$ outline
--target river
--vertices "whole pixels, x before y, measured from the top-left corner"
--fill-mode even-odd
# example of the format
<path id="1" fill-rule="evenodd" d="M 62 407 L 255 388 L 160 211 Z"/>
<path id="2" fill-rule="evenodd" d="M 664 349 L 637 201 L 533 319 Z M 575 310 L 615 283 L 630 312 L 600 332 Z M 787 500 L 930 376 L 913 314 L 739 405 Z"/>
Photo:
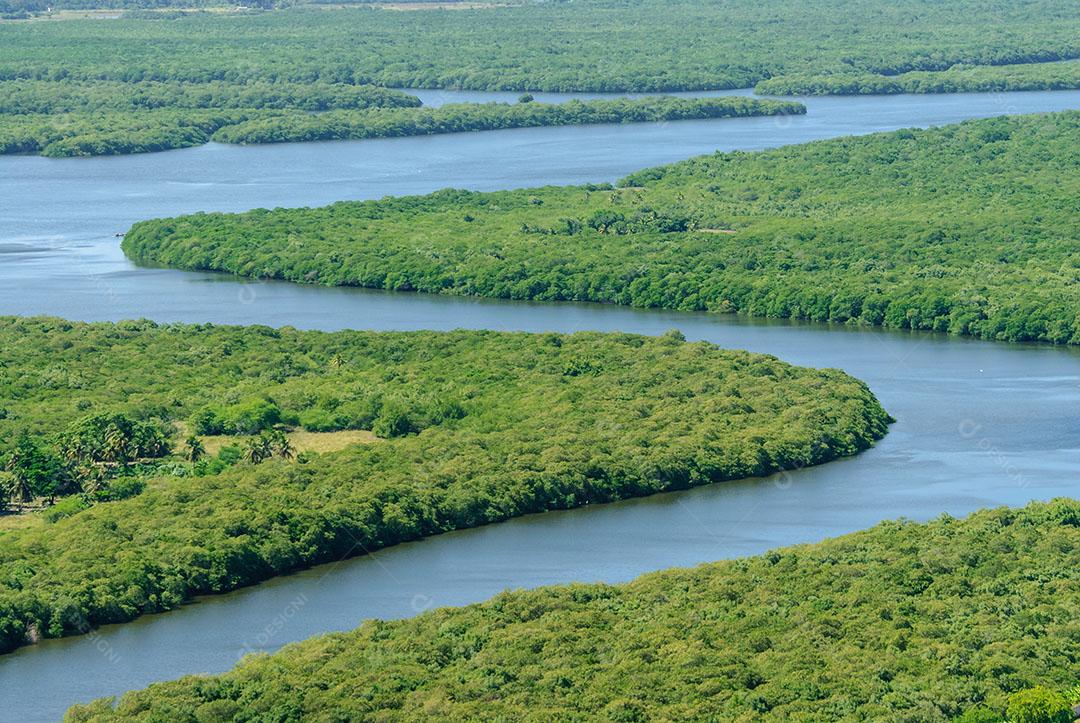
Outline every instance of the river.
<path id="1" fill-rule="evenodd" d="M 777 478 L 731 483 L 602 506 L 539 515 L 399 546 L 286 577 L 78 638 L 49 641 L 0 658 L 1 718 L 21 721 L 56 720 L 70 704 L 194 672 L 218 672 L 233 665 L 242 651 L 266 650 L 325 631 L 350 629 L 367 617 L 407 617 L 429 607 L 477 602 L 505 589 L 573 581 L 624 581 L 651 570 L 761 552 L 772 547 L 821 539 L 901 516 L 922 520 L 946 511 L 957 516 L 981 507 L 1078 494 L 1080 350 L 818 325 L 749 321 L 717 316 L 572 304 L 515 303 L 241 281 L 217 275 L 134 268 L 119 254 L 115 235 L 140 218 L 200 210 L 320 204 L 336 200 L 428 191 L 449 185 L 481 189 L 616 178 L 635 169 L 721 148 L 759 148 L 837 135 L 952 122 L 968 117 L 1080 107 L 1080 92 L 807 99 L 807 117 L 698 121 L 651 125 L 518 130 L 423 138 L 238 148 L 214 145 L 151 155 L 93 159 L 0 158 L 0 314 L 51 313 L 79 320 L 132 318 L 292 325 L 303 328 L 613 330 L 655 334 L 677 327 L 689 338 L 774 354 L 796 364 L 839 367 L 867 381 L 897 422 L 879 446 L 857 457 Z M 429 94 L 427 102 L 499 94 Z"/>

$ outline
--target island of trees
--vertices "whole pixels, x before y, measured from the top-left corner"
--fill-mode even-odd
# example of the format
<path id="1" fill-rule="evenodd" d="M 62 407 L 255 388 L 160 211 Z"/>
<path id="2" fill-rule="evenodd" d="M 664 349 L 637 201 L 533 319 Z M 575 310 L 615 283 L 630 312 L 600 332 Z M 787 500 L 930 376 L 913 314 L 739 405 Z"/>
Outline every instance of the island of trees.
<path id="1" fill-rule="evenodd" d="M 761 100 L 738 97 L 693 98 L 657 96 L 644 98 L 583 101 L 573 100 L 558 104 L 532 102 L 471 104 L 449 104 L 434 108 L 406 109 L 361 113 L 295 114 L 260 118 L 223 127 L 210 138 L 215 141 L 241 144 L 323 140 L 335 140 L 406 136 L 525 127 L 672 121 L 696 119 L 805 114 L 806 109 L 801 103 Z"/>
<path id="2" fill-rule="evenodd" d="M 432 108 L 420 107 L 417 98 L 376 88 L 345 86 L 353 92 L 340 92 L 342 86 L 306 87 L 262 85 L 250 90 L 247 86 L 215 84 L 211 89 L 181 84 L 143 83 L 130 93 L 126 87 L 118 95 L 100 94 L 97 87 L 80 85 L 70 96 L 52 97 L 38 86 L 17 81 L 18 88 L 31 90 L 0 100 L 0 154 L 33 153 L 54 157 L 109 155 L 156 151 L 200 145 L 210 141 L 241 144 L 394 137 L 539 126 L 647 122 L 805 113 L 805 107 L 795 102 L 750 99 L 745 97 L 685 98 L 666 96 L 553 104 L 529 102 L 451 104 Z"/>
<path id="3" fill-rule="evenodd" d="M 761 152 L 720 153 L 633 174 L 618 184 L 544 188 L 488 193 L 447 190 L 426 196 L 340 203 L 317 209 L 258 210 L 240 214 L 203 214 L 137 223 L 124 239 L 124 250 L 137 261 L 304 282 L 518 299 L 575 300 L 938 331 L 1012 341 L 1080 342 L 1080 261 L 1074 240 L 1080 237 L 1080 112 L 980 120 L 946 127 L 831 140 Z"/>
<path id="4" fill-rule="evenodd" d="M 864 384 L 838 371 L 796 368 L 769 357 L 683 341 L 678 332 L 655 338 L 618 334 L 304 332 L 262 327 L 158 326 L 150 322 L 81 325 L 50 318 L 1 318 L 0 345 L 6 350 L 0 370 L 0 478 L 14 512 L 38 498 L 59 500 L 41 514 L 0 517 L 0 652 L 42 636 L 61 636 L 175 607 L 194 595 L 226 591 L 285 572 L 440 532 L 498 521 L 526 513 L 573 507 L 816 464 L 865 449 L 885 433 L 889 418 Z M 294 428 L 321 433 L 367 429 L 369 441 L 324 454 L 298 453 L 287 443 Z M 208 455 L 210 437 L 229 443 Z"/>
<path id="5" fill-rule="evenodd" d="M 585 720 L 954 721 L 969 723 L 1070 723 L 1080 698 L 1076 598 L 1080 577 L 1080 502 L 1059 500 L 1018 509 L 986 510 L 960 520 L 946 515 L 925 524 L 886 522 L 862 532 L 819 543 L 776 550 L 760 556 L 650 574 L 625 585 L 579 584 L 505 593 L 475 606 L 434 610 L 404 621 L 369 621 L 354 631 L 317 637 L 268 656 L 251 656 L 226 675 L 189 677 L 124 695 L 115 709 L 109 699 L 71 709 L 68 721 L 185 720 L 361 720 L 474 719 Z"/>

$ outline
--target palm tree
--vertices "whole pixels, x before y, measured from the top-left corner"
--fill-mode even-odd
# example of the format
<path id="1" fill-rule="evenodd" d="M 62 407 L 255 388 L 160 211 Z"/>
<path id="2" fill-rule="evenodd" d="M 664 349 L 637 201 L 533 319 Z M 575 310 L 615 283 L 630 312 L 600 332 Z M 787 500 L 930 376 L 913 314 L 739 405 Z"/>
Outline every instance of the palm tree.
<path id="1" fill-rule="evenodd" d="M 13 476 L 6 472 L 0 472 L 0 510 L 4 510 L 12 500 L 13 496 L 11 489 L 13 482 Z"/>
<path id="2" fill-rule="evenodd" d="M 34 490 L 32 481 L 27 474 L 21 474 L 19 469 L 12 469 L 9 474 L 5 476 L 3 493 L 7 499 L 18 503 L 20 508 L 23 507 L 34 499 Z"/>
<path id="3" fill-rule="evenodd" d="M 293 459 L 295 455 L 295 450 L 286 434 L 282 430 L 277 430 L 273 436 L 272 443 L 274 449 L 280 458 L 287 460 Z"/>
<path id="4" fill-rule="evenodd" d="M 248 462 L 252 464 L 259 464 L 263 459 L 261 446 L 257 438 L 251 438 L 248 441 L 244 449 L 243 458 Z"/>
<path id="5" fill-rule="evenodd" d="M 91 462 L 87 462 L 76 467 L 74 473 L 75 478 L 81 491 L 87 494 L 94 494 L 102 489 L 105 476 L 105 470 Z"/>
<path id="6" fill-rule="evenodd" d="M 118 463 L 124 463 L 128 461 L 129 445 L 129 440 L 127 434 L 115 424 L 109 426 L 105 434 L 103 455 L 104 461 Z"/>
<path id="7" fill-rule="evenodd" d="M 258 464 L 273 455 L 273 445 L 269 435 L 263 434 L 257 437 L 252 437 L 248 442 L 244 452 L 244 459 L 252 464 Z"/>
<path id="8" fill-rule="evenodd" d="M 34 482 L 29 468 L 33 466 L 33 460 L 35 449 L 29 437 L 24 433 L 19 439 L 16 446 L 9 455 L 4 466 L 5 473 L 3 481 L 4 487 L 3 492 L 5 499 L 18 503 L 20 508 L 34 499 Z"/>
<path id="9" fill-rule="evenodd" d="M 140 451 L 140 456 L 156 458 L 164 456 L 171 452 L 169 439 L 165 432 L 159 428 L 154 428 L 151 433 L 149 438 L 145 443 L 145 448 Z"/>
<path id="10" fill-rule="evenodd" d="M 186 439 L 185 444 L 187 448 L 187 459 L 193 463 L 199 461 L 206 453 L 205 447 L 199 438 L 195 435 L 191 435 Z"/>

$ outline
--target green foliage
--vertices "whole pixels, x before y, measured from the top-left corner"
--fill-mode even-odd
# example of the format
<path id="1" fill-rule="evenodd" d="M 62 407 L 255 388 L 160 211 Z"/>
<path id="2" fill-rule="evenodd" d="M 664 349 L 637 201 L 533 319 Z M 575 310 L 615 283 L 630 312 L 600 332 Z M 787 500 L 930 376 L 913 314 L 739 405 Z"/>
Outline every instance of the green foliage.
<path id="1" fill-rule="evenodd" d="M 42 515 L 47 522 L 54 523 L 60 520 L 78 513 L 86 509 L 90 506 L 90 502 L 80 495 L 75 495 L 64 499 L 44 511 Z"/>
<path id="2" fill-rule="evenodd" d="M 137 223 L 122 241 L 126 253 L 137 261 L 302 282 L 518 299 L 587 301 L 951 332 L 993 339 L 1080 343 L 1080 257 L 1075 242 L 1080 236 L 1080 112 L 980 120 L 947 127 L 831 140 L 761 152 L 720 153 L 632 174 L 617 189 L 601 186 L 553 187 L 490 193 L 445 190 L 427 196 L 340 203 L 323 208 L 204 214 Z"/>
<path id="3" fill-rule="evenodd" d="M 217 130 L 261 117 L 263 124 L 307 117 L 316 112 L 336 110 L 348 117 L 365 117 L 363 110 L 379 108 L 409 108 L 421 105 L 418 98 L 397 91 L 365 85 L 281 83 L 260 82 L 238 83 L 216 80 L 206 82 L 75 80 L 63 78 L 55 80 L 11 80 L 0 83 L 0 153 L 37 153 L 51 157 L 105 155 L 154 151 L 198 145 L 208 142 Z"/>
<path id="4" fill-rule="evenodd" d="M 223 127 L 212 135 L 213 141 L 239 144 L 355 139 L 407 136 L 526 127 L 667 121 L 692 119 L 804 114 L 806 109 L 801 104 L 758 100 L 741 97 L 704 98 L 683 98 L 660 96 L 648 98 L 583 101 L 572 100 L 562 104 L 528 103 L 449 104 L 434 108 L 379 110 L 360 113 L 338 111 L 314 115 L 309 114 L 271 115 Z"/>
<path id="5" fill-rule="evenodd" d="M 92 497 L 96 501 L 105 502 L 116 501 L 133 497 L 143 492 L 146 487 L 145 479 L 135 476 L 119 477 L 111 480 L 101 489 L 93 493 Z"/>
<path id="6" fill-rule="evenodd" d="M 658 91 L 756 87 L 762 93 L 877 93 L 1080 88 L 1080 8 L 1067 0 L 898 0 L 814 0 L 794 4 L 785 0 L 587 0 L 573 3 L 537 3 L 446 12 L 401 12 L 365 9 L 297 9 L 271 13 L 145 13 L 107 22 L 0 23 L 0 153 L 36 153 L 54 157 L 134 153 L 192 146 L 208 142 L 251 143 L 387 137 L 528 126 L 726 117 L 730 115 L 801 112 L 796 106 L 771 106 L 747 100 L 737 109 L 721 100 L 660 99 L 553 105 L 534 103 L 527 92 L 516 105 L 474 104 L 426 109 L 417 99 L 388 87 L 574 91 Z M 43 9 L 44 0 L 0 0 L 0 15 Z M 109 6 L 140 6 L 144 0 L 101 0 Z M 94 5 L 93 0 L 66 0 L 66 5 Z"/>
<path id="7" fill-rule="evenodd" d="M 1072 723 L 1074 717 L 1072 709 L 1065 697 L 1061 694 L 1042 686 L 1037 686 L 1029 689 L 1018 691 L 1009 697 L 1006 712 L 1006 717 L 1009 723 Z"/>
<path id="8" fill-rule="evenodd" d="M 28 430 L 32 428 L 13 420 L 10 426 L 15 426 L 14 443 L 8 445 L 0 438 L 0 459 L 4 472 L 0 500 L 24 504 L 40 497 L 50 498 L 79 492 L 94 493 L 97 500 L 119 499 L 109 495 L 108 481 L 118 475 L 132 474 L 139 467 L 170 454 L 169 431 L 159 424 L 134 420 L 122 414 L 99 414 L 79 419 L 58 435 L 46 435 L 43 441 L 35 441 Z M 48 514 L 59 517 L 67 516 L 63 510 Z M 81 412 L 83 399 L 73 405 Z"/>
<path id="9" fill-rule="evenodd" d="M 189 462 L 195 463 L 204 457 L 206 453 L 205 446 L 197 436 L 193 435 L 189 435 L 185 441 L 186 453 L 185 455 Z"/>
<path id="10" fill-rule="evenodd" d="M 1006 723 L 1002 715 L 984 706 L 977 706 L 966 711 L 961 715 L 954 719 L 953 723 Z"/>
<path id="11" fill-rule="evenodd" d="M 12 415 L 0 423 L 0 440 L 62 427 L 81 417 L 80 398 L 104 415 L 158 413 L 163 424 L 213 404 L 246 406 L 245 399 L 272 399 L 283 414 L 366 408 L 370 399 L 381 400 L 370 423 L 388 438 L 294 463 L 280 435 L 268 430 L 245 442 L 250 465 L 236 447 L 194 464 L 191 476 L 170 474 L 166 464 L 138 495 L 88 508 L 52 524 L 0 533 L 0 651 L 21 645 L 30 627 L 56 636 L 175 607 L 193 595 L 225 591 L 295 569 L 441 532 L 499 521 L 522 514 L 620 499 L 821 463 L 866 448 L 885 433 L 888 417 L 865 385 L 838 371 L 799 369 L 769 357 L 682 341 L 674 334 L 657 339 L 621 334 L 532 335 L 476 331 L 444 333 L 309 332 L 261 327 L 159 326 L 151 322 L 79 324 L 53 319 L 0 318 L 0 342 L 7 364 L 0 368 L 0 393 Z M 104 488 L 115 492 L 128 477 L 121 476 Z"/>
<path id="12" fill-rule="evenodd" d="M 157 151 L 205 144 L 218 128 L 246 120 L 252 113 L 248 111 L 180 111 L 169 109 L 157 109 L 126 114 L 113 111 L 101 111 L 47 115 L 0 115 L 0 154 L 29 153 L 53 157 L 114 155 Z"/>
<path id="13" fill-rule="evenodd" d="M 942 71 L 912 71 L 895 75 L 881 75 L 869 73 L 840 73 L 828 75 L 802 74 L 789 74 L 756 83 L 755 92 L 768 95 L 840 95 L 918 93 L 995 92 L 1080 89 L 1080 61 L 1070 60 L 1059 62 L 1043 62 L 1027 64 L 986 66 L 958 64 Z"/>
<path id="14" fill-rule="evenodd" d="M 218 474 L 240 462 L 243 457 L 243 451 L 239 445 L 229 444 L 221 448 L 215 458 L 209 459 L 201 459 L 192 465 L 192 472 L 197 476 L 205 476 Z"/>
<path id="15" fill-rule="evenodd" d="M 255 398 L 224 407 L 218 406 L 210 406 L 200 409 L 191 419 L 192 428 L 195 433 L 201 435 L 252 435 L 267 429 L 283 421 L 281 411 L 273 401 L 263 398 Z"/>
<path id="16" fill-rule="evenodd" d="M 217 79 L 197 82 L 170 80 L 69 80 L 18 79 L 0 82 L 0 115 L 54 115 L 68 113 L 108 111 L 142 113 L 159 109 L 219 110 L 230 109 L 296 110 L 315 112 L 334 110 L 420 107 L 419 98 L 400 91 L 369 85 L 253 81 L 243 83 Z"/>
<path id="17" fill-rule="evenodd" d="M 892 76 L 912 71 L 945 71 L 959 64 L 986 66 L 1039 63 L 1080 58 L 1080 6 L 1070 0 L 866 0 L 723 0 L 579 0 L 441 12 L 399 12 L 382 10 L 297 8 L 279 12 L 242 15 L 204 13 L 164 20 L 132 19 L 0 24 L 0 77 L 50 80 L 286 82 L 525 91 L 660 91 L 751 87 L 757 82 L 790 74 L 870 74 Z M 10 11 L 45 0 L 1 0 Z"/>
<path id="18" fill-rule="evenodd" d="M 145 458 L 159 458 L 168 455 L 171 451 L 167 432 L 159 425 L 132 420 L 121 414 L 100 414 L 85 418 L 71 425 L 60 439 L 60 445 L 64 458 L 76 464 L 123 464 Z"/>
<path id="19" fill-rule="evenodd" d="M 352 632 L 330 634 L 289 646 L 274 655 L 250 657 L 224 676 L 191 676 L 124 695 L 114 710 L 105 701 L 69 711 L 68 721 L 196 719 L 195 711 L 224 710 L 232 720 L 515 720 L 948 721 L 981 703 L 985 710 L 1013 710 L 1017 700 L 1057 715 L 1059 696 L 1046 692 L 1009 694 L 1031 685 L 1063 686 L 1073 682 L 1080 650 L 1075 594 L 1080 581 L 1080 502 L 1059 500 L 1016 509 L 981 511 L 962 521 L 945 515 L 926 524 L 887 521 L 871 529 L 824 542 L 776 550 L 760 556 L 650 574 L 624 585 L 581 584 L 508 592 L 475 606 L 434 610 L 406 620 L 367 622 Z M 1002 721 L 965 713 L 964 723 Z M 1009 718 L 1013 721 L 1051 721 L 1059 718 Z"/>
<path id="20" fill-rule="evenodd" d="M 315 114 L 304 110 L 266 110 L 260 105 L 238 110 L 177 110 L 172 107 L 150 110 L 102 110 L 66 112 L 45 115 L 0 113 L 0 153 L 37 153 L 52 157 L 124 154 L 200 145 L 209 141 L 244 144 L 395 137 L 524 127 L 608 123 L 622 123 L 806 113 L 804 105 L 783 101 L 765 101 L 739 97 L 692 99 L 663 96 L 631 100 L 570 101 L 562 104 L 453 104 L 434 108 L 394 107 L 365 110 L 332 110 Z"/>
<path id="21" fill-rule="evenodd" d="M 10 498 L 19 503 L 27 503 L 37 497 L 50 497 L 62 492 L 68 477 L 63 460 L 55 453 L 46 447 L 35 442 L 25 430 L 19 433 L 13 445 L 3 459 L 2 469 L 7 473 L 5 494 L 5 500 Z"/>

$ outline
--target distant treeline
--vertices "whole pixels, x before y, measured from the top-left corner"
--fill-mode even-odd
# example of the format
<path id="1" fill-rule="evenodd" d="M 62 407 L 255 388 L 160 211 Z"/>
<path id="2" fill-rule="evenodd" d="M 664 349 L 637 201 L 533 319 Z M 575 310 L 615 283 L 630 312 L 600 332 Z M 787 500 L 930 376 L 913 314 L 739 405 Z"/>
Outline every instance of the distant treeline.
<path id="1" fill-rule="evenodd" d="M 658 91 L 739 88 L 786 75 L 865 74 L 892 76 L 913 71 L 945 71 L 959 64 L 988 66 L 1080 59 L 1080 4 L 1069 0 L 867 0 L 729 0 L 723 3 L 694 0 L 582 0 L 451 11 L 401 12 L 363 8 L 329 9 L 299 8 L 256 14 L 200 13 L 178 18 L 0 24 L 0 78 L 111 80 L 128 82 L 141 80 L 315 82 L 394 87 L 530 91 Z M 24 0 L 0 0 L 16 11 Z"/>
<path id="2" fill-rule="evenodd" d="M 429 535 L 499 521 L 522 514 L 608 501 L 817 464 L 865 449 L 886 432 L 888 416 L 864 384 L 839 371 L 796 368 L 771 357 L 684 341 L 677 331 L 655 339 L 625 334 L 535 334 L 464 331 L 445 333 L 310 332 L 262 327 L 158 326 L 150 322 L 82 324 L 42 318 L 0 318 L 0 488 L 17 490 L 66 478 L 74 494 L 13 530 L 0 525 L 0 653 L 40 636 L 58 637 L 176 607 L 194 595 L 227 591 L 286 572 Z M 216 459 L 197 459 L 201 434 L 254 435 L 282 423 L 314 430 L 371 429 L 378 441 L 312 457 L 280 454 L 240 437 L 247 450 L 224 446 Z M 178 444 L 162 431 L 184 424 L 192 437 Z M 101 501 L 86 489 L 100 481 L 103 489 L 125 491 Z M 119 469 L 150 457 L 151 470 Z M 36 494 L 65 493 L 38 487 Z"/>
<path id="3" fill-rule="evenodd" d="M 337 109 L 357 109 L 403 107 L 418 107 L 422 104 L 417 97 L 399 91 L 368 85 L 268 82 L 237 83 L 218 80 L 194 83 L 178 81 L 71 81 L 14 80 L 0 82 L 0 114 L 54 114 L 103 111 L 142 111 L 160 109 L 289 109 L 316 112 Z"/>
<path id="4" fill-rule="evenodd" d="M 242 214 L 204 214 L 137 223 L 122 242 L 132 259 L 158 264 L 304 282 L 518 299 L 587 301 L 951 332 L 1004 340 L 1080 344 L 1080 255 L 1075 244 L 1080 235 L 1080 111 L 1057 114 L 994 118 L 945 127 L 830 140 L 760 152 L 721 153 L 630 175 L 619 186 L 552 187 L 492 193 L 445 191 L 426 196 L 335 204 L 321 209 L 260 210 Z"/>
<path id="5" fill-rule="evenodd" d="M 265 85 L 249 94 L 264 100 L 263 108 L 286 104 L 319 104 L 341 101 L 348 108 L 367 102 L 392 105 L 361 110 L 335 110 L 317 114 L 301 110 L 269 110 L 238 107 L 244 100 L 227 92 L 217 95 L 189 87 L 176 96 L 193 107 L 190 111 L 177 104 L 148 105 L 146 110 L 124 112 L 108 109 L 63 113 L 61 109 L 78 107 L 71 99 L 56 101 L 56 110 L 32 115 L 0 114 L 0 153 L 35 153 L 52 157 L 108 155 L 154 151 L 200 145 L 210 141 L 226 143 L 262 143 L 392 137 L 524 127 L 606 123 L 622 123 L 805 113 L 805 107 L 795 102 L 759 100 L 741 97 L 693 98 L 662 97 L 568 102 L 560 104 L 524 103 L 453 104 L 434 108 L 407 107 L 416 98 L 380 89 L 350 93 L 331 92 L 290 95 L 290 89 L 277 92 Z M 35 104 L 18 96 L 0 101 L 0 107 L 48 107 L 47 99 Z M 115 96 L 115 104 L 132 104 L 141 95 Z"/>
<path id="6" fill-rule="evenodd" d="M 224 127 L 213 135 L 212 140 L 227 143 L 262 143 L 392 137 L 541 126 L 650 122 L 713 118 L 805 114 L 805 105 L 789 102 L 763 101 L 741 97 L 691 98 L 661 96 L 639 99 L 622 99 L 583 101 L 573 100 L 558 104 L 528 102 L 524 103 L 451 104 L 433 108 L 387 110 L 362 113 L 332 112 L 314 115 L 295 114 L 254 119 Z"/>
<path id="7" fill-rule="evenodd" d="M 914 71 L 893 76 L 873 74 L 838 74 L 834 75 L 790 74 L 759 82 L 755 88 L 756 92 L 767 95 L 832 95 L 1028 91 L 1045 90 L 1063 90 L 1080 88 L 1080 61 L 1071 61 L 994 66 L 957 65 L 943 71 Z"/>
<path id="8" fill-rule="evenodd" d="M 870 529 L 823 542 L 779 549 L 752 557 L 648 574 L 624 585 L 577 584 L 507 592 L 474 606 L 437 609 L 407 620 L 367 621 L 355 631 L 318 636 L 266 656 L 251 656 L 222 676 L 190 676 L 130 693 L 71 709 L 70 723 L 173 720 L 378 721 L 444 720 L 751 721 L 903 721 L 973 723 L 1067 723 L 1080 699 L 1076 602 L 1080 576 L 1080 502 L 1065 499 L 1013 509 L 983 511 L 961 520 L 945 515 L 927 523 L 885 522 Z"/>
<path id="9" fill-rule="evenodd" d="M 126 114 L 108 111 L 42 115 L 0 115 L 0 154 L 38 154 L 53 157 L 117 155 L 167 150 L 205 144 L 219 128 L 246 120 L 251 112 L 234 110 L 198 111 L 163 109 Z"/>

